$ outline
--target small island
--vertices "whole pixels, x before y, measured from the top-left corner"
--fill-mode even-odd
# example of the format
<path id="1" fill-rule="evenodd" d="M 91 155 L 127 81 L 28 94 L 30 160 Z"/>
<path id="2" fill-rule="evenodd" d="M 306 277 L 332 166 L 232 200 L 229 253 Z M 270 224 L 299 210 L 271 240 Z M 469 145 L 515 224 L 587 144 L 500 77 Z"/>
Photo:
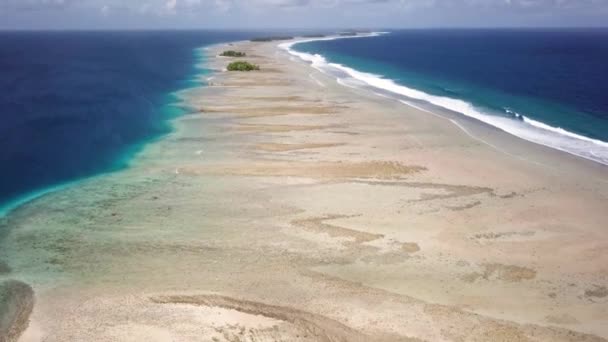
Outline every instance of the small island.
<path id="1" fill-rule="evenodd" d="M 290 40 L 294 38 L 293 36 L 272 36 L 268 37 L 261 37 L 253 38 L 249 41 L 254 42 L 267 42 L 285 40 Z"/>
<path id="2" fill-rule="evenodd" d="M 260 70 L 260 67 L 257 65 L 255 65 L 245 61 L 238 61 L 230 63 L 227 67 L 227 71 L 251 71 Z"/>
<path id="3" fill-rule="evenodd" d="M 226 50 L 228 51 L 223 51 L 220 55 L 220 56 L 227 57 L 245 57 L 246 55 L 246 53 L 232 50 Z"/>
<path id="4" fill-rule="evenodd" d="M 304 38 L 323 38 L 327 36 L 324 34 L 306 34 L 301 36 Z"/>

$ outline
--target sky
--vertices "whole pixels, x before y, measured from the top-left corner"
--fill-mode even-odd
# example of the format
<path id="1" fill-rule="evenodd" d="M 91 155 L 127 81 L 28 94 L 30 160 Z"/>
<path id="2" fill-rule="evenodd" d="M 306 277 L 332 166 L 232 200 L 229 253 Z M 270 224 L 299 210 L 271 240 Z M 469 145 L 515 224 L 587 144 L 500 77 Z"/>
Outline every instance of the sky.
<path id="1" fill-rule="evenodd" d="M 0 29 L 187 29 L 198 28 L 225 29 L 310 28 L 314 29 L 331 28 L 413 28 L 446 27 L 574 27 L 608 26 L 608 0 L 0 0 Z"/>

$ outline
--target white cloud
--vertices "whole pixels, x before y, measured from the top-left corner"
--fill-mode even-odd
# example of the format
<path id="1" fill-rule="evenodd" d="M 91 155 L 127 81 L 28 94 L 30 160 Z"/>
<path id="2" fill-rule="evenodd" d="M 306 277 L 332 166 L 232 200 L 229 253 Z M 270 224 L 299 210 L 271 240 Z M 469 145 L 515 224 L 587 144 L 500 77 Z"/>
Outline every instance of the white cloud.
<path id="1" fill-rule="evenodd" d="M 31 16 L 30 24 L 45 18 L 45 12 L 50 12 L 47 17 L 59 24 L 63 22 L 74 22 L 74 16 L 92 14 L 99 18 L 99 13 L 116 19 L 116 25 L 120 25 L 119 20 L 128 21 L 129 26 L 134 23 L 144 26 L 148 23 L 153 27 L 159 23 L 165 26 L 189 24 L 203 26 L 208 25 L 229 27 L 307 27 L 367 26 L 374 27 L 417 26 L 503 26 L 558 25 L 573 26 L 602 25 L 608 12 L 608 0 L 0 0 L 0 19 L 5 21 L 18 11 L 22 17 Z M 70 14 L 61 15 L 62 10 L 68 10 Z M 112 21 L 104 20 L 109 25 Z"/>
<path id="2" fill-rule="evenodd" d="M 177 5 L 177 0 L 167 0 L 165 6 L 168 11 L 174 11 Z"/>

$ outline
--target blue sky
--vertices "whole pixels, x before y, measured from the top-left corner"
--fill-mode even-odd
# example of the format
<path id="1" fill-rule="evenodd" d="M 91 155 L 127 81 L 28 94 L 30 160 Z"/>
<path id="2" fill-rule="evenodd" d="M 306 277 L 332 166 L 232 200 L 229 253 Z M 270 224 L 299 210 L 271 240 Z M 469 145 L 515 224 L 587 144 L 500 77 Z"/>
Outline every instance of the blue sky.
<path id="1" fill-rule="evenodd" d="M 0 29 L 71 29 L 200 28 L 302 28 L 375 27 L 393 28 L 428 27 L 506 27 L 573 26 L 608 26 L 608 0 L 122 0 L 0 0 Z"/>

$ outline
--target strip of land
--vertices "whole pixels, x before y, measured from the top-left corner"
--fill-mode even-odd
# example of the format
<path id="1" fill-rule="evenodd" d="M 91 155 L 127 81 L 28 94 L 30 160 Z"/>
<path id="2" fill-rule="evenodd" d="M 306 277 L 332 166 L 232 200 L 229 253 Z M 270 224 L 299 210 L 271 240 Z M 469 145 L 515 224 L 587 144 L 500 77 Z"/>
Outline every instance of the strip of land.
<path id="1" fill-rule="evenodd" d="M 180 93 L 183 101 L 193 112 L 175 120 L 175 132 L 146 148 L 127 170 L 95 178 L 45 196 L 19 208 L 1 222 L 0 280 L 16 279 L 33 287 L 37 299 L 29 325 L 23 323 L 23 314 L 13 316 L 25 330 L 20 341 L 604 341 L 608 336 L 608 170 L 602 166 L 522 140 L 469 120 L 430 114 L 367 92 L 345 87 L 278 48 L 276 42 L 242 42 L 208 49 L 208 66 L 216 71 L 212 83 Z M 228 60 L 217 55 L 228 48 L 247 53 L 245 60 L 260 66 L 259 72 L 224 72 Z M 25 298 L 22 312 L 27 313 L 33 295 L 23 289 Z"/>

